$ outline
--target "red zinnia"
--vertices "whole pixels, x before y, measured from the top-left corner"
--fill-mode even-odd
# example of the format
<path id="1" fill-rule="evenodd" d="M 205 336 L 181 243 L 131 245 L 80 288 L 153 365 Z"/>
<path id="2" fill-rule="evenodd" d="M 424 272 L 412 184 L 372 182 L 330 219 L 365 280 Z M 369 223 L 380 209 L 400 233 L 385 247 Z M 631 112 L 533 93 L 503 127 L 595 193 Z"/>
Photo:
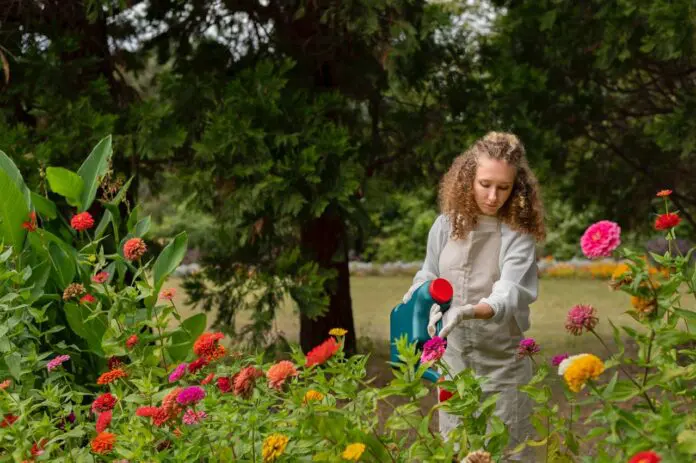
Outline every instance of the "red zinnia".
<path id="1" fill-rule="evenodd" d="M 658 463 L 662 460 L 659 455 L 652 451 L 643 451 L 636 454 L 630 459 L 628 463 Z"/>
<path id="2" fill-rule="evenodd" d="M 123 378 L 129 376 L 126 372 L 119 368 L 112 370 L 102 374 L 98 379 L 96 383 L 100 385 L 109 384 L 120 378 Z"/>
<path id="3" fill-rule="evenodd" d="M 116 435 L 111 433 L 105 432 L 101 432 L 93 439 L 91 443 L 91 447 L 93 452 L 99 454 L 105 454 L 111 452 L 113 448 L 116 439 Z"/>
<path id="4" fill-rule="evenodd" d="M 201 385 L 206 385 L 210 383 L 214 378 L 215 373 L 210 373 L 201 381 Z"/>
<path id="5" fill-rule="evenodd" d="M 681 218 L 675 213 L 667 213 L 659 215 L 655 221 L 654 228 L 657 230 L 665 230 L 673 228 L 677 226 L 681 222 Z"/>
<path id="6" fill-rule="evenodd" d="M 112 411 L 110 410 L 99 414 L 96 425 L 96 432 L 100 433 L 106 430 L 110 424 L 112 419 Z"/>
<path id="7" fill-rule="evenodd" d="M 29 232 L 35 232 L 38 227 L 37 223 L 36 212 L 32 211 L 29 215 L 29 221 L 26 221 L 22 223 L 22 227 Z"/>
<path id="8" fill-rule="evenodd" d="M 92 281 L 95 283 L 102 284 L 106 282 L 108 280 L 109 274 L 108 272 L 103 271 L 96 274 L 92 277 Z"/>
<path id="9" fill-rule="evenodd" d="M 314 365 L 320 365 L 324 363 L 338 351 L 340 347 L 335 338 L 331 337 L 310 351 L 307 355 L 305 367 L 310 367 Z"/>
<path id="10" fill-rule="evenodd" d="M 126 344 L 127 348 L 131 349 L 137 344 L 139 340 L 137 335 L 132 335 L 127 339 Z"/>
<path id="11" fill-rule="evenodd" d="M 155 415 L 159 409 L 158 407 L 152 406 L 141 406 L 136 409 L 136 415 L 142 417 L 151 417 Z"/>
<path id="12" fill-rule="evenodd" d="M 92 411 L 96 413 L 100 413 L 112 410 L 117 402 L 117 398 L 110 393 L 106 393 L 101 395 L 93 402 L 91 407 Z"/>
<path id="13" fill-rule="evenodd" d="M 209 361 L 217 359 L 224 355 L 225 351 L 224 348 L 217 343 L 224 337 L 224 333 L 217 332 L 215 333 L 204 333 L 198 337 L 194 344 L 193 348 L 194 352 L 197 356 L 205 358 Z"/>
<path id="14" fill-rule="evenodd" d="M 90 229 L 94 226 L 94 220 L 91 215 L 87 212 L 83 212 L 73 216 L 70 223 L 72 228 L 78 231 L 82 231 Z"/>
<path id="15" fill-rule="evenodd" d="M 666 197 L 672 194 L 672 190 L 666 189 L 660 191 L 655 195 L 658 197 Z"/>
<path id="16" fill-rule="evenodd" d="M 88 304 L 96 302 L 96 298 L 90 294 L 85 294 L 80 300 L 80 302 Z"/>
<path id="17" fill-rule="evenodd" d="M 124 244 L 123 251 L 125 258 L 132 261 L 140 259 L 145 253 L 147 249 L 145 242 L 140 238 L 131 238 Z"/>
<path id="18" fill-rule="evenodd" d="M 217 386 L 219 390 L 223 393 L 231 392 L 232 388 L 232 382 L 229 377 L 219 377 L 217 380 Z"/>
<path id="19" fill-rule="evenodd" d="M 15 415 L 11 414 L 6 414 L 0 424 L 0 428 L 4 428 L 12 425 L 19 417 Z"/>
<path id="20" fill-rule="evenodd" d="M 202 357 L 193 361 L 188 365 L 188 369 L 191 374 L 194 374 L 207 365 L 208 363 L 207 359 L 203 357 Z"/>

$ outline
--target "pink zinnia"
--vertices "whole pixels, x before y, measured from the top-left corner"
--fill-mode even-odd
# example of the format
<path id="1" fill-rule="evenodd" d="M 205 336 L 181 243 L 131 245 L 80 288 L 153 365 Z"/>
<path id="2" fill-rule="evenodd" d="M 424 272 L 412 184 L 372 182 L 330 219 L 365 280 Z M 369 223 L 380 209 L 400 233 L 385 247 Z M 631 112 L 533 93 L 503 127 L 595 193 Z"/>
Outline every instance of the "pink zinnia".
<path id="1" fill-rule="evenodd" d="M 199 422 L 208 415 L 203 411 L 195 411 L 192 409 L 187 409 L 182 418 L 183 422 L 188 425 L 192 425 Z"/>
<path id="2" fill-rule="evenodd" d="M 183 389 L 177 396 L 176 400 L 179 404 L 184 405 L 195 403 L 201 400 L 205 397 L 205 391 L 201 387 L 197 386 L 191 386 Z"/>
<path id="3" fill-rule="evenodd" d="M 160 298 L 161 298 L 165 300 L 172 301 L 176 293 L 176 289 L 174 288 L 167 288 L 169 289 L 165 289 L 160 292 Z"/>
<path id="4" fill-rule="evenodd" d="M 263 371 L 253 366 L 247 366 L 240 371 L 233 379 L 234 389 L 234 394 L 247 398 L 251 394 L 257 378 L 263 377 Z"/>
<path id="5" fill-rule="evenodd" d="M 622 229 L 615 222 L 604 220 L 596 223 L 587 228 L 581 239 L 581 247 L 584 254 L 590 259 L 602 257 L 609 257 L 611 254 L 621 243 L 620 234 Z"/>
<path id="6" fill-rule="evenodd" d="M 598 318 L 596 317 L 595 310 L 591 305 L 584 305 L 580 304 L 571 308 L 567 315 L 566 323 L 565 326 L 568 331 L 574 335 L 578 336 L 582 334 L 583 330 L 591 331 L 598 324 Z"/>
<path id="7" fill-rule="evenodd" d="M 568 353 L 563 353 L 565 354 L 561 354 L 553 356 L 551 362 L 552 366 L 558 367 L 562 362 L 564 360 L 570 357 Z"/>
<path id="8" fill-rule="evenodd" d="M 109 274 L 108 272 L 103 271 L 96 274 L 92 277 L 92 281 L 95 283 L 102 284 L 106 282 L 108 280 Z"/>
<path id="9" fill-rule="evenodd" d="M 78 231 L 82 231 L 87 230 L 93 227 L 95 222 L 90 213 L 84 212 L 76 215 L 71 218 L 71 227 Z"/>
<path id="10" fill-rule="evenodd" d="M 48 371 L 51 371 L 60 366 L 65 362 L 71 359 L 69 355 L 61 355 L 49 361 L 46 366 Z"/>
<path id="11" fill-rule="evenodd" d="M 187 363 L 182 363 L 176 367 L 174 371 L 170 374 L 169 379 L 169 383 L 175 382 L 182 378 L 186 372 L 188 365 Z"/>
<path id="12" fill-rule="evenodd" d="M 446 349 L 446 340 L 436 335 L 425 343 L 421 357 L 421 362 L 427 362 L 436 361 L 442 358 L 445 353 Z"/>
<path id="13" fill-rule="evenodd" d="M 123 249 L 123 253 L 125 258 L 132 261 L 140 259 L 145 253 L 147 249 L 145 242 L 140 238 L 130 238 L 124 245 Z"/>
<path id="14" fill-rule="evenodd" d="M 540 347 L 537 343 L 534 338 L 525 338 L 520 341 L 518 348 L 517 357 L 521 359 L 522 358 L 528 356 L 530 357 L 540 352 Z"/>

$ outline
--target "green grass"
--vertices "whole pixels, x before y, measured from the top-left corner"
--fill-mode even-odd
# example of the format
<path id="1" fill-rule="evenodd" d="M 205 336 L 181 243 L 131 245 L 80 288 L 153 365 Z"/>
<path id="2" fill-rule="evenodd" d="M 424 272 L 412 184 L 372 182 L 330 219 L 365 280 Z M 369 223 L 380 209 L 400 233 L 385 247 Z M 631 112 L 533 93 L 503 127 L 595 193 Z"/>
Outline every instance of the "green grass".
<path id="1" fill-rule="evenodd" d="M 593 280 L 571 279 L 541 279 L 539 299 L 531 307 L 531 328 L 526 335 L 537 339 L 547 357 L 563 352 L 577 353 L 582 352 L 603 353 L 603 348 L 594 336 L 586 334 L 578 337 L 568 334 L 564 327 L 567 311 L 575 304 L 592 304 L 597 310 L 600 321 L 596 331 L 611 345 L 612 333 L 609 318 L 617 325 L 639 326 L 632 318 L 624 313 L 630 307 L 629 296 L 623 292 L 610 290 L 606 282 Z M 390 311 L 398 304 L 411 282 L 411 277 L 362 276 L 351 278 L 351 286 L 356 334 L 360 340 L 361 351 L 370 351 L 379 356 L 385 356 L 388 349 Z M 299 321 L 293 306 L 289 301 L 278 315 L 275 324 L 277 329 L 283 332 L 290 341 L 298 342 Z M 683 298 L 687 307 L 694 308 L 693 297 Z M 182 289 L 177 296 L 179 308 L 185 297 Z M 182 316 L 191 310 L 183 307 Z M 243 324 L 246 317 L 241 317 L 237 323 Z M 209 322 L 215 317 L 210 313 Z"/>

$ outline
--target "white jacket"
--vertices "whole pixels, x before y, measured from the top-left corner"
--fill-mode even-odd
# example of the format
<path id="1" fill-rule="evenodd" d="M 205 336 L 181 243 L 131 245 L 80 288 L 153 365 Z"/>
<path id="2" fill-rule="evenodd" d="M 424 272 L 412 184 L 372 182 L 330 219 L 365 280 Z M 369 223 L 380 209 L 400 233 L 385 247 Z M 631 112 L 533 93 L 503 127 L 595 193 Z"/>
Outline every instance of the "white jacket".
<path id="1" fill-rule="evenodd" d="M 493 286 L 492 294 L 480 300 L 479 303 L 486 303 L 491 307 L 494 313 L 492 320 L 498 322 L 507 322 L 510 317 L 514 316 L 521 331 L 526 331 L 530 328 L 529 307 L 538 297 L 538 276 L 535 241 L 532 235 L 520 233 L 511 229 L 505 224 L 501 224 L 501 248 L 499 259 L 500 278 Z M 425 281 L 439 277 L 439 257 L 447 242 L 450 237 L 450 223 L 446 216 L 440 214 L 429 231 L 425 260 L 422 269 L 415 274 L 413 284 L 421 284 Z"/>

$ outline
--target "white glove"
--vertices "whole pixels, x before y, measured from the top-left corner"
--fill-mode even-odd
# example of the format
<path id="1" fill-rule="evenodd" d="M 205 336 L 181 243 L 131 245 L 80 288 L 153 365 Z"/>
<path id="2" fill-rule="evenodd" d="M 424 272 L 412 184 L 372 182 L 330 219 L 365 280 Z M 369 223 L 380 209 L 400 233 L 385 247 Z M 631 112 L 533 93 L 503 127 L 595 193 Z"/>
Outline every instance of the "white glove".
<path id="1" fill-rule="evenodd" d="M 452 315 L 448 316 L 450 319 L 443 327 L 438 336 L 445 339 L 455 327 L 464 320 L 473 319 L 475 314 L 474 311 L 474 307 L 471 303 L 464 306 L 451 307 L 448 312 Z"/>
<path id="2" fill-rule="evenodd" d="M 404 304 L 408 303 L 413 295 L 413 293 L 424 283 L 422 282 L 418 283 L 415 283 L 411 286 L 403 297 L 403 302 Z"/>
<path id="3" fill-rule="evenodd" d="M 441 320 L 443 315 L 440 306 L 437 304 L 433 304 L 430 310 L 429 321 L 427 327 L 427 332 L 432 339 L 436 334 L 436 325 L 439 320 Z"/>

